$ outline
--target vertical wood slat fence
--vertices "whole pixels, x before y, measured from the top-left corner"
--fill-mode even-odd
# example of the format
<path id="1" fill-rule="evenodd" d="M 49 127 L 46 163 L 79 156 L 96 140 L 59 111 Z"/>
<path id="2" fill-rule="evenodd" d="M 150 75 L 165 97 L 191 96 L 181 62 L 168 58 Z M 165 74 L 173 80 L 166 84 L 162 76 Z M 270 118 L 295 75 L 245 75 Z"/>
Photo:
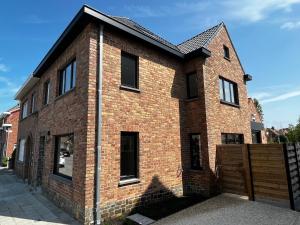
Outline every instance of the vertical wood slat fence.
<path id="1" fill-rule="evenodd" d="M 266 145 L 260 144 L 252 144 L 250 145 L 221 145 L 217 146 L 217 169 L 219 176 L 219 184 L 223 193 L 224 192 L 246 195 L 252 200 L 268 202 L 278 205 L 289 207 L 293 209 L 300 209 L 300 145 L 290 145 L 270 144 Z"/>

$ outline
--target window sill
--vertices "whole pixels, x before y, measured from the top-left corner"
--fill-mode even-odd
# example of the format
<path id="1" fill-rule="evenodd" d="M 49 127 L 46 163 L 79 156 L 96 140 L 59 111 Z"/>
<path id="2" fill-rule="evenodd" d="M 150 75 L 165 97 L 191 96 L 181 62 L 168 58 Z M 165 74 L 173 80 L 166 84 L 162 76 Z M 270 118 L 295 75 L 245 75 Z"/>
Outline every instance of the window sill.
<path id="1" fill-rule="evenodd" d="M 63 94 L 60 95 L 55 98 L 55 102 L 56 101 L 68 95 L 73 92 L 74 92 L 75 88 L 76 87 L 73 88 L 69 90 Z"/>
<path id="2" fill-rule="evenodd" d="M 133 179 L 128 179 L 119 181 L 119 185 L 117 186 L 121 187 L 123 186 L 130 185 L 140 183 L 140 180 L 137 178 L 131 178 Z"/>
<path id="3" fill-rule="evenodd" d="M 230 58 L 224 56 L 224 60 L 225 59 L 230 62 L 231 61 Z"/>
<path id="4" fill-rule="evenodd" d="M 220 103 L 226 105 L 231 106 L 236 108 L 240 108 L 240 105 L 228 102 L 221 100 L 220 99 Z"/>
<path id="5" fill-rule="evenodd" d="M 134 92 L 139 93 L 141 92 L 140 89 L 135 88 L 122 85 L 120 86 L 120 90 L 125 90 Z"/>
<path id="6" fill-rule="evenodd" d="M 52 174 L 48 177 L 50 177 L 50 179 L 63 183 L 69 186 L 72 186 L 72 179 L 67 178 L 57 174 Z"/>

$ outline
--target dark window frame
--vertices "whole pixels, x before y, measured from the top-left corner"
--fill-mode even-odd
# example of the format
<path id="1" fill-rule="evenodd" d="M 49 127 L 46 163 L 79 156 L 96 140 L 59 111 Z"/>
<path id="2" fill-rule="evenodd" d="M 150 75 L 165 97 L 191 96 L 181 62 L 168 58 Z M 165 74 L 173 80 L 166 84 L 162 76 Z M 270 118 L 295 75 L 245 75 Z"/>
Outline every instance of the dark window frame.
<path id="1" fill-rule="evenodd" d="M 199 93 L 198 82 L 197 83 L 197 94 L 193 96 L 191 94 L 191 88 L 189 82 L 190 84 L 189 80 L 191 76 L 195 76 L 197 81 L 198 81 L 198 79 L 197 72 L 190 72 L 192 73 L 188 73 L 186 76 L 187 90 L 187 98 L 190 99 L 197 98 L 199 97 Z"/>
<path id="2" fill-rule="evenodd" d="M 240 133 L 221 133 L 221 136 L 222 144 L 240 144 L 244 144 L 244 134 Z M 237 142 L 236 140 L 239 139 L 240 142 L 238 143 L 228 143 L 229 141 L 229 140 L 228 136 L 230 135 L 235 135 L 238 137 L 235 137 L 235 140 Z M 225 136 L 225 143 L 223 143 L 223 136 Z"/>
<path id="3" fill-rule="evenodd" d="M 235 106 L 239 106 L 239 96 L 238 85 L 237 83 L 232 81 L 228 79 L 223 77 L 224 76 L 219 76 L 219 89 L 220 87 L 220 82 L 222 82 L 222 89 L 223 90 L 219 90 L 219 95 L 220 95 L 221 91 L 222 91 L 223 97 L 222 99 L 221 96 L 219 96 L 221 103 L 223 103 Z M 230 97 L 230 101 L 227 101 L 226 98 L 225 82 L 228 82 L 230 86 L 231 84 L 233 88 L 234 102 L 232 100 L 232 94 L 230 90 L 229 91 Z"/>
<path id="4" fill-rule="evenodd" d="M 199 133 L 191 133 L 189 134 L 190 150 L 190 168 L 193 170 L 202 170 L 203 168 L 202 153 L 201 138 L 201 134 Z M 199 155 L 199 165 L 195 167 L 193 167 L 193 159 L 192 144 L 193 144 L 192 141 L 192 136 L 195 135 L 199 135 L 200 139 L 199 138 L 200 148 L 198 153 Z"/>
<path id="5" fill-rule="evenodd" d="M 230 52 L 229 47 L 228 47 L 225 45 L 223 45 L 224 54 L 224 58 L 228 60 L 230 60 Z"/>
<path id="6" fill-rule="evenodd" d="M 120 138 L 120 181 L 124 181 L 132 179 L 139 179 L 139 132 L 135 132 L 121 131 Z M 135 156 L 135 160 L 134 164 L 135 170 L 135 174 L 131 175 L 122 175 L 122 136 L 134 136 L 135 140 L 135 144 L 134 148 L 135 152 L 134 151 Z"/>
<path id="7" fill-rule="evenodd" d="M 65 94 L 72 90 L 76 87 L 77 69 L 77 62 L 75 57 L 74 57 L 59 70 L 58 75 L 58 81 L 57 96 L 60 96 Z M 71 71 L 69 85 L 70 87 L 67 91 L 67 78 L 66 71 L 69 66 L 71 66 Z M 63 86 L 62 88 L 62 84 L 63 82 Z M 75 70 L 74 68 L 75 66 Z"/>
<path id="8" fill-rule="evenodd" d="M 127 87 L 131 89 L 135 89 L 138 90 L 139 88 L 139 56 L 131 54 L 127 52 L 123 51 L 121 51 L 121 87 L 127 88 L 125 87 Z M 135 84 L 133 86 L 125 83 L 123 79 L 122 64 L 123 66 L 124 60 L 123 62 L 123 57 L 127 57 L 135 60 Z"/>
<path id="9" fill-rule="evenodd" d="M 50 87 L 50 80 L 48 80 L 44 82 L 43 89 L 43 105 L 48 105 L 50 101 L 50 90 L 51 92 Z"/>
<path id="10" fill-rule="evenodd" d="M 68 133 L 70 134 L 55 135 L 54 138 L 55 144 L 54 142 L 55 147 L 54 152 L 54 159 L 53 170 L 53 174 L 67 179 L 70 180 L 74 179 L 73 178 L 74 159 L 73 157 L 72 177 L 61 173 L 57 170 L 57 165 L 59 161 L 58 156 L 58 147 L 60 142 L 58 140 L 59 138 L 66 137 L 72 135 L 73 137 L 73 146 L 74 144 L 74 133 Z M 73 154 L 74 156 L 74 153 Z"/>

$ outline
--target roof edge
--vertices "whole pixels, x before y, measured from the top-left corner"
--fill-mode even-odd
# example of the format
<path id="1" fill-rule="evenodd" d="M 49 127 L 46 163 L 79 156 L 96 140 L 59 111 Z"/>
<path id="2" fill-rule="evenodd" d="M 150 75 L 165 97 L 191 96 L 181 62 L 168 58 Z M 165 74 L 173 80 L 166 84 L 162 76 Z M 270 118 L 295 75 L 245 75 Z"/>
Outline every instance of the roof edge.
<path id="1" fill-rule="evenodd" d="M 14 98 L 16 100 L 21 100 L 22 97 L 36 84 L 39 80 L 39 78 L 33 76 L 33 74 L 31 74 L 24 83 L 21 87 L 16 94 Z"/>

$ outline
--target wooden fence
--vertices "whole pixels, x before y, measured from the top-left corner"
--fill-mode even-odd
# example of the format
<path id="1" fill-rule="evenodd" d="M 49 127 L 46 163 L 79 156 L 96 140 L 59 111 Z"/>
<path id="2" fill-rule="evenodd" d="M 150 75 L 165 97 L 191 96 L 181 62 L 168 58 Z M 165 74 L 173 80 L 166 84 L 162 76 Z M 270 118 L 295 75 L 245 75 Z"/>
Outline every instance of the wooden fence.
<path id="1" fill-rule="evenodd" d="M 290 145 L 270 144 L 266 145 L 260 144 L 253 144 L 249 145 L 221 145 L 217 146 L 217 169 L 219 180 L 219 182 L 222 192 L 225 192 L 237 194 L 248 195 L 250 200 L 255 200 L 262 201 L 289 207 L 293 209 L 299 209 L 300 204 L 300 145 Z"/>

